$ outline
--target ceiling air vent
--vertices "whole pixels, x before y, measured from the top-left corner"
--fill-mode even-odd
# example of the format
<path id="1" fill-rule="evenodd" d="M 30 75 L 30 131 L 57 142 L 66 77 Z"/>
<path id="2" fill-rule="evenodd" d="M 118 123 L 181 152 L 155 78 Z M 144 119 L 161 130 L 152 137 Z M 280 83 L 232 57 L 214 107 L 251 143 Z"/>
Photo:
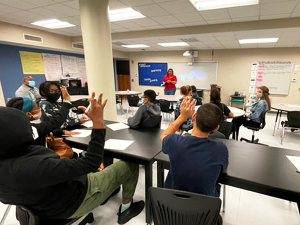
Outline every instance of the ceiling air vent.
<path id="1" fill-rule="evenodd" d="M 23 34 L 23 36 L 24 40 L 37 42 L 42 43 L 43 43 L 43 38 L 42 37 L 28 34 Z"/>
<path id="2" fill-rule="evenodd" d="M 82 42 L 77 42 L 79 43 L 72 43 L 72 47 L 75 49 L 84 49 L 84 47 Z"/>
<path id="3" fill-rule="evenodd" d="M 184 39 L 179 39 L 182 40 L 184 42 L 199 42 L 199 40 L 195 38 L 186 38 Z"/>

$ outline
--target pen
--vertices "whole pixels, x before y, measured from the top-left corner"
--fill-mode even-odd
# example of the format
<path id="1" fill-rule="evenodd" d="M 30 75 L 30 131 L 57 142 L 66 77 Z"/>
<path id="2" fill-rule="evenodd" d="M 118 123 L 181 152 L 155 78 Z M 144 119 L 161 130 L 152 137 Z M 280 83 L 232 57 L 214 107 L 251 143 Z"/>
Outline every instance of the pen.
<path id="1" fill-rule="evenodd" d="M 87 113 L 91 106 L 91 104 L 90 102 L 84 113 L 84 114 L 88 114 Z M 96 97 L 93 98 L 96 99 Z"/>

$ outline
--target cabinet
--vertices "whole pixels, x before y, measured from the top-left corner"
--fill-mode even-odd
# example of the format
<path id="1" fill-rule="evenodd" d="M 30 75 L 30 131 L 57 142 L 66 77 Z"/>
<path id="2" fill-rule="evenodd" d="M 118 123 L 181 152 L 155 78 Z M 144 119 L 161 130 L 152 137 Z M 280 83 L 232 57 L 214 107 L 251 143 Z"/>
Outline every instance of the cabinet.
<path id="1" fill-rule="evenodd" d="M 234 103 L 242 104 L 242 108 L 245 112 L 245 105 L 246 101 L 245 103 L 246 96 L 241 96 L 231 95 L 230 98 L 230 105 L 231 107 L 233 102 Z"/>

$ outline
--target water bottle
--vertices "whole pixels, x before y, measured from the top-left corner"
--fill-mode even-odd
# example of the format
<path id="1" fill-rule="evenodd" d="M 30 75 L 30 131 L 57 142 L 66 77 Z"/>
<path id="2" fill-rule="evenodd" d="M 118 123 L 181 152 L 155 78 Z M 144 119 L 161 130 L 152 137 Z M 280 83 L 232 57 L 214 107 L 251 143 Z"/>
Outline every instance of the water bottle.
<path id="1" fill-rule="evenodd" d="M 245 95 L 246 97 L 246 93 L 244 89 L 242 93 L 244 97 Z"/>

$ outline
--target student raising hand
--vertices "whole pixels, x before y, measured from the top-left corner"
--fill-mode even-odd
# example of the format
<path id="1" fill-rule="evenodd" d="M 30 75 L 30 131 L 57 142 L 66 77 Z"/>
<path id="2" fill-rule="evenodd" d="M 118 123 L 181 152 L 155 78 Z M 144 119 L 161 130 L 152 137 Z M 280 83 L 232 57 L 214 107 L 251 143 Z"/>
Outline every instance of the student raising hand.
<path id="1" fill-rule="evenodd" d="M 60 87 L 63 99 L 67 101 L 71 101 L 71 98 L 65 86 L 61 85 L 63 86 Z"/>
<path id="2" fill-rule="evenodd" d="M 180 108 L 180 116 L 184 118 L 185 119 L 187 119 L 191 117 L 195 112 L 195 99 L 193 99 L 190 97 L 185 97 L 182 102 Z"/>

